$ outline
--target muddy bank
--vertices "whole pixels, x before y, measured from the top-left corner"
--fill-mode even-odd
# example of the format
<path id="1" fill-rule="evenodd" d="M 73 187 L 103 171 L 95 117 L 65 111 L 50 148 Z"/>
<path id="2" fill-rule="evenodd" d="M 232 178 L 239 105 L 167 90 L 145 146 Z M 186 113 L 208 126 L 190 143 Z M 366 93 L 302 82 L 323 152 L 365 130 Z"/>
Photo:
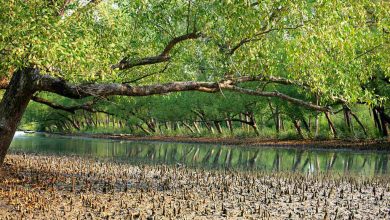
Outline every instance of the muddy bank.
<path id="1" fill-rule="evenodd" d="M 249 138 L 221 138 L 199 137 L 193 137 L 177 136 L 173 137 L 169 136 L 138 136 L 122 134 L 99 134 L 77 133 L 68 134 L 66 133 L 54 133 L 56 134 L 68 136 L 76 136 L 94 138 L 111 139 L 118 140 L 141 141 L 173 142 L 192 143 L 218 144 L 223 145 L 250 146 L 255 146 L 259 147 L 263 146 L 282 147 L 312 148 L 339 149 L 369 150 L 390 151 L 390 139 L 376 140 L 354 140 L 356 139 L 346 140 L 339 139 L 331 140 L 283 140 L 271 139 Z"/>
<path id="2" fill-rule="evenodd" d="M 274 173 L 223 171 L 213 171 L 187 168 L 183 166 L 144 165 L 140 166 L 99 161 L 76 157 L 21 155 L 12 154 L 7 156 L 0 180 L 0 219 L 227 219 L 375 219 L 388 219 L 390 215 L 390 176 L 362 177 L 325 174 Z"/>

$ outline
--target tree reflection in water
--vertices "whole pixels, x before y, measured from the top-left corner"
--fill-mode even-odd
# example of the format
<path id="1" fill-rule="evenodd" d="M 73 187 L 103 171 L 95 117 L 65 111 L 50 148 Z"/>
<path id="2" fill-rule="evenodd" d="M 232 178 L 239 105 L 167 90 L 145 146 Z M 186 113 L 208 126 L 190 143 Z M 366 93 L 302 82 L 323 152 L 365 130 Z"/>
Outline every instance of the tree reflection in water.
<path id="1" fill-rule="evenodd" d="M 101 158 L 106 158 L 140 164 L 181 164 L 189 166 L 203 167 L 211 169 L 216 168 L 229 168 L 241 170 L 278 171 L 307 172 L 323 172 L 354 173 L 368 175 L 387 174 L 389 167 L 388 161 L 390 156 L 389 152 L 379 152 L 336 150 L 320 150 L 262 147 L 263 148 L 247 147 L 241 147 L 201 144 L 172 143 L 152 142 L 137 142 L 119 141 L 85 138 L 77 138 L 57 136 L 49 136 L 42 134 L 30 134 L 28 135 L 20 135 L 14 138 L 12 145 L 13 151 L 20 151 L 44 154 L 78 155 Z"/>

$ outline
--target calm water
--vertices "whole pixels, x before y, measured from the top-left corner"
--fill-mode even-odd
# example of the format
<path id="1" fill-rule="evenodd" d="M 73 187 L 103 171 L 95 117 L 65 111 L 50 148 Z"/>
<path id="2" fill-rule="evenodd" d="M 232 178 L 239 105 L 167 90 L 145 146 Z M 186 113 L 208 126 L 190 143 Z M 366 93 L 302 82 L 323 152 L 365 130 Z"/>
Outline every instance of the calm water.
<path id="1" fill-rule="evenodd" d="M 211 169 L 216 168 L 231 168 L 235 169 L 271 171 L 322 172 L 354 173 L 371 176 L 381 174 L 389 174 L 390 163 L 388 162 L 390 158 L 390 152 L 375 152 L 343 150 L 319 150 L 295 149 L 263 147 L 264 148 L 224 146 L 220 145 L 153 142 L 145 142 L 123 141 L 62 136 L 42 134 L 25 134 L 22 132 L 17 132 L 11 145 L 11 150 L 46 154 L 69 155 L 77 155 L 112 160 L 125 161 L 132 164 L 183 164 L 190 166 L 202 167 Z"/>

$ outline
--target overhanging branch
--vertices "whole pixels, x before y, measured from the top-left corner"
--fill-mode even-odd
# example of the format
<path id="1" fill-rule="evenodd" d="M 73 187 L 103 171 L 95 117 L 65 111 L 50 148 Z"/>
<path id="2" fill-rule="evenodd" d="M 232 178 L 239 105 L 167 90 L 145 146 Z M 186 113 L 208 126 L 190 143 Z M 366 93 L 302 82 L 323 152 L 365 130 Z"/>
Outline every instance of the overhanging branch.
<path id="1" fill-rule="evenodd" d="M 270 92 L 264 91 L 259 91 L 247 89 L 232 85 L 225 85 L 224 89 L 244 94 L 257 96 L 268 97 L 274 97 L 282 99 L 294 104 L 296 104 L 304 107 L 310 109 L 323 112 L 327 112 L 331 111 L 331 109 L 327 107 L 321 106 L 295 98 L 279 92 L 277 91 Z"/>
<path id="2" fill-rule="evenodd" d="M 134 68 L 132 67 L 139 66 L 148 65 L 160 63 L 169 61 L 170 60 L 170 56 L 169 55 L 172 49 L 179 43 L 187 40 L 200 38 L 201 34 L 199 33 L 193 32 L 191 33 L 190 33 L 173 38 L 165 47 L 164 49 L 159 55 L 153 56 L 137 59 L 127 58 L 127 57 L 123 59 L 117 64 L 112 65 L 111 68 L 114 69 L 124 70 Z"/>
<path id="3" fill-rule="evenodd" d="M 272 28 L 256 33 L 251 37 L 245 38 L 243 39 L 229 50 L 228 54 L 231 55 L 233 55 L 235 51 L 241 47 L 245 44 L 252 42 L 258 41 L 262 39 L 262 37 L 268 33 L 276 31 L 285 30 L 293 30 L 303 26 L 304 25 L 299 25 L 292 27 L 276 28 Z"/>
<path id="4" fill-rule="evenodd" d="M 80 105 L 72 106 L 67 106 L 52 102 L 52 101 L 36 96 L 34 96 L 33 95 L 32 100 L 38 103 L 43 104 L 50 107 L 54 109 L 65 111 L 72 114 L 75 114 L 77 110 L 83 110 L 94 113 L 98 112 L 103 113 L 109 114 L 109 113 L 104 111 L 95 109 L 93 106 L 95 104 L 94 101 L 90 101 Z"/>
<path id="5" fill-rule="evenodd" d="M 37 86 L 37 90 L 51 92 L 70 98 L 79 99 L 91 96 L 99 97 L 103 97 L 116 95 L 125 96 L 148 96 L 158 94 L 165 94 L 173 92 L 188 91 L 197 91 L 214 93 L 223 90 L 228 90 L 244 94 L 268 97 L 276 97 L 301 106 L 318 111 L 327 112 L 331 110 L 327 107 L 321 106 L 295 98 L 279 92 L 263 92 L 242 88 L 235 85 L 239 82 L 256 81 L 256 78 L 240 78 L 233 80 L 223 80 L 219 82 L 197 82 L 193 81 L 181 82 L 174 82 L 162 84 L 158 84 L 138 86 L 134 86 L 127 84 L 112 83 L 102 84 L 72 84 L 63 80 L 47 75 L 43 75 L 39 81 Z"/>
<path id="6" fill-rule="evenodd" d="M 169 63 L 169 61 L 162 70 L 155 72 L 154 72 L 147 74 L 144 75 L 136 78 L 129 81 L 123 82 L 122 83 L 126 84 L 130 83 L 134 83 L 148 77 L 158 74 L 162 73 L 167 70 Z"/>
<path id="7" fill-rule="evenodd" d="M 298 81 L 285 78 L 281 77 L 271 76 L 267 76 L 260 74 L 259 75 L 251 76 L 243 76 L 236 78 L 231 79 L 235 82 L 240 83 L 245 82 L 258 81 L 275 83 L 285 85 L 294 85 L 299 86 L 305 89 L 309 89 L 310 87 L 310 85 L 306 83 Z"/>

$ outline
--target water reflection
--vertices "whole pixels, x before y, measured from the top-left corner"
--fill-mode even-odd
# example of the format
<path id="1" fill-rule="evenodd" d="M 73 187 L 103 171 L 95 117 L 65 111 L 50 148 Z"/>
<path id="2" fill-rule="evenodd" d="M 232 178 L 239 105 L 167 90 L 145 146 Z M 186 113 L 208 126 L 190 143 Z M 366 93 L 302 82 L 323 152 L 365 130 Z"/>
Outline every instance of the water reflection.
<path id="1" fill-rule="evenodd" d="M 364 175 L 388 174 L 390 153 L 378 152 L 345 151 L 339 150 L 318 150 L 275 148 L 252 148 L 228 146 L 201 144 L 169 143 L 151 142 L 136 142 L 120 141 L 73 137 L 67 137 L 42 134 L 23 134 L 19 133 L 15 136 L 10 149 L 38 153 L 68 155 L 81 155 L 125 161 L 138 164 L 153 163 L 176 164 L 178 163 L 190 166 L 209 168 L 230 168 L 248 170 L 309 172 L 325 172 L 330 171 L 342 173 L 356 173 Z"/>

